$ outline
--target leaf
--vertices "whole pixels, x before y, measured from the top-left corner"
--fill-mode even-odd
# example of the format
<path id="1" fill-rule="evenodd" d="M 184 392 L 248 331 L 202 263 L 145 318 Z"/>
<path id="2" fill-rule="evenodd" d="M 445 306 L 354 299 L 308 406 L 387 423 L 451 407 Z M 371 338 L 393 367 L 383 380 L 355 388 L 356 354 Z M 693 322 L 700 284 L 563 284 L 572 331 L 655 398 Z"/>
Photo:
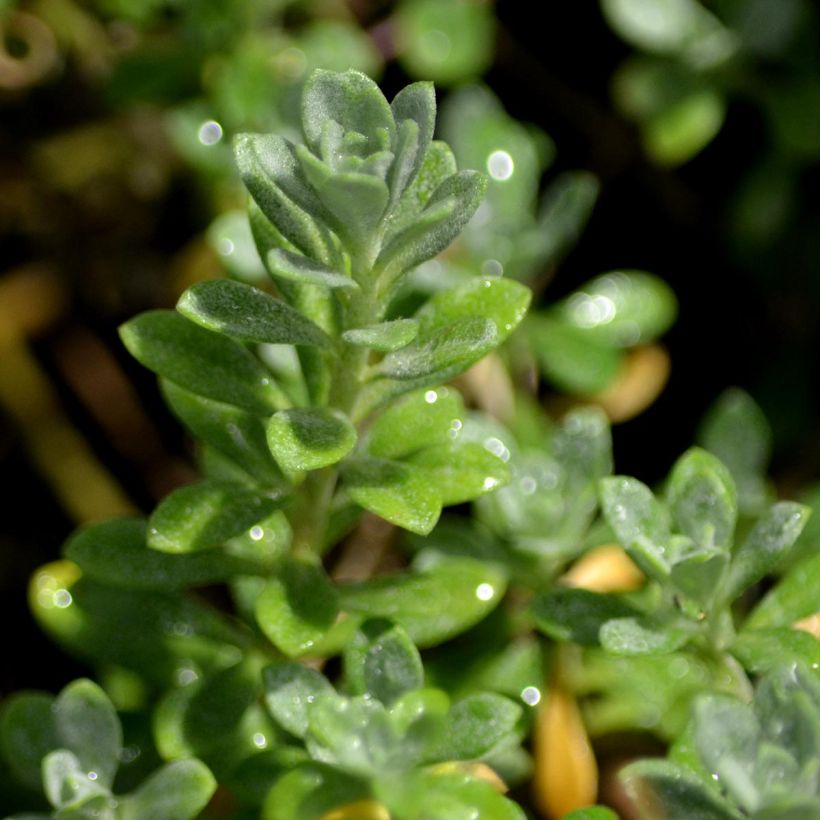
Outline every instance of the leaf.
<path id="1" fill-rule="evenodd" d="M 382 180 L 368 174 L 352 173 L 336 173 L 329 177 L 317 190 L 320 198 L 336 219 L 338 232 L 354 247 L 367 248 L 387 206 L 389 195 L 388 187 Z"/>
<path id="2" fill-rule="evenodd" d="M 440 446 L 425 448 L 408 457 L 408 463 L 426 471 L 440 495 L 443 505 L 459 504 L 473 499 L 508 483 L 511 477 L 510 470 L 502 459 L 492 453 L 480 444 L 469 442 L 459 444 L 449 442 Z"/>
<path id="3" fill-rule="evenodd" d="M 508 698 L 492 693 L 480 693 L 465 697 L 452 705 L 448 715 L 444 746 L 437 756 L 443 760 L 475 760 L 486 756 L 513 733 L 522 714 L 521 707 Z"/>
<path id="4" fill-rule="evenodd" d="M 585 808 L 581 808 L 566 814 L 562 820 L 618 820 L 618 816 L 609 808 L 602 806 L 593 806 Z"/>
<path id="5" fill-rule="evenodd" d="M 691 448 L 675 463 L 669 479 L 668 492 L 670 509 L 679 529 L 700 547 L 727 550 L 731 547 L 737 515 L 737 502 L 735 486 L 731 475 L 724 465 L 711 454 L 699 448 Z"/>
<path id="6" fill-rule="evenodd" d="M 278 248 L 274 248 L 267 253 L 266 259 L 268 268 L 274 276 L 290 281 L 317 286 L 325 288 L 359 289 L 358 283 L 351 277 L 316 263 L 312 260 L 302 255 Z"/>
<path id="7" fill-rule="evenodd" d="M 122 733 L 119 720 L 112 704 L 102 689 L 90 680 L 80 679 L 66 686 L 54 702 L 54 719 L 61 746 L 75 754 L 85 776 L 90 772 L 96 772 L 95 784 L 110 788 L 119 764 L 119 758 L 122 748 Z"/>
<path id="8" fill-rule="evenodd" d="M 135 791 L 118 801 L 122 820 L 142 820 L 149 817 L 160 818 L 164 820 L 193 820 L 204 809 L 217 787 L 216 781 L 209 769 L 198 759 L 188 759 L 169 763 L 154 773 Z"/>
<path id="9" fill-rule="evenodd" d="M 653 341 L 667 331 L 677 316 L 677 303 L 673 291 L 663 280 L 646 272 L 629 270 L 611 272 L 595 278 L 574 292 L 557 306 L 558 313 L 566 323 L 586 333 L 587 337 L 606 346 L 628 347 Z"/>
<path id="10" fill-rule="evenodd" d="M 0 748 L 11 772 L 30 789 L 39 790 L 42 784 L 41 761 L 48 752 L 61 746 L 52 708 L 55 700 L 52 696 L 37 692 L 20 692 L 12 695 L 5 703 L 0 721 Z"/>
<path id="11" fill-rule="evenodd" d="M 363 623 L 345 650 L 345 678 L 356 694 L 363 694 L 381 701 L 386 706 L 390 706 L 404 694 L 422 688 L 424 680 L 424 672 L 418 651 L 402 627 L 383 620 L 370 620 Z"/>
<path id="12" fill-rule="evenodd" d="M 460 171 L 445 179 L 431 195 L 418 217 L 399 233 L 389 240 L 377 259 L 375 267 L 383 281 L 390 286 L 404 273 L 441 252 L 455 239 L 476 211 L 485 193 L 487 182 L 483 175 L 474 171 Z"/>
<path id="13" fill-rule="evenodd" d="M 745 622 L 745 628 L 754 629 L 785 626 L 789 626 L 796 621 L 818 612 L 817 591 L 820 587 L 820 555 L 815 555 L 792 568 L 789 572 L 773 589 L 769 591 L 753 610 Z"/>
<path id="14" fill-rule="evenodd" d="M 724 551 L 712 549 L 699 549 L 687 539 L 683 543 L 686 547 L 680 546 L 681 553 L 675 556 L 675 562 L 672 567 L 670 575 L 670 582 L 688 596 L 694 599 L 707 611 L 713 608 L 715 596 L 723 581 L 729 562 L 729 555 Z M 673 536 L 673 542 L 681 542 L 681 538 Z M 682 554 L 684 549 L 688 549 L 690 554 Z"/>
<path id="15" fill-rule="evenodd" d="M 319 672 L 301 664 L 281 662 L 266 667 L 263 672 L 263 678 L 265 689 L 265 702 L 271 715 L 286 730 L 297 737 L 304 738 L 308 729 L 308 712 L 310 705 L 322 696 L 334 694 L 334 689 L 325 677 Z"/>
<path id="16" fill-rule="evenodd" d="M 377 418 L 370 429 L 366 443 L 367 450 L 375 456 L 388 459 L 403 457 L 426 447 L 444 443 L 454 439 L 463 425 L 464 407 L 460 393 L 452 387 L 441 387 L 436 389 L 418 390 L 403 397 L 392 405 Z"/>
<path id="17" fill-rule="evenodd" d="M 329 232 L 323 223 L 326 210 L 305 180 L 291 144 L 279 135 L 239 134 L 234 143 L 235 159 L 243 182 L 261 211 L 281 235 L 300 251 L 321 264 L 328 264 L 334 257 L 333 244 Z"/>
<path id="18" fill-rule="evenodd" d="M 772 571 L 776 569 L 800 535 L 811 513 L 810 508 L 793 502 L 780 502 L 773 505 L 759 520 L 733 556 L 726 583 L 724 594 L 727 601 L 732 601 L 746 589 Z"/>
<path id="19" fill-rule="evenodd" d="M 187 553 L 222 544 L 227 540 L 240 534 L 270 514 L 279 506 L 279 502 L 269 497 L 265 497 L 239 484 L 222 481 L 207 480 L 180 488 L 167 496 L 155 510 L 149 519 L 148 546 L 154 549 L 170 553 Z"/>
<path id="20" fill-rule="evenodd" d="M 187 555 L 174 555 L 147 548 L 147 525 L 143 519 L 120 519 L 86 526 L 74 534 L 65 546 L 65 556 L 76 563 L 87 577 L 108 585 L 148 590 L 173 591 L 220 582 L 239 574 L 250 574 L 257 568 L 251 563 L 217 550 Z"/>
<path id="21" fill-rule="evenodd" d="M 354 448 L 357 438 L 356 430 L 346 415 L 331 408 L 297 408 L 278 412 L 271 417 L 267 426 L 267 440 L 271 453 L 282 468 L 289 473 L 318 469 L 337 463 Z"/>
<path id="22" fill-rule="evenodd" d="M 315 154 L 320 155 L 322 135 L 329 120 L 338 123 L 344 132 L 356 132 L 364 137 L 367 142 L 367 153 L 389 147 L 395 137 L 395 122 L 389 105 L 377 85 L 363 73 L 351 70 L 340 73 L 317 69 L 309 77 L 302 94 L 302 123 L 307 143 Z"/>
<path id="23" fill-rule="evenodd" d="M 619 375 L 623 361 L 623 353 L 618 349 L 604 345 L 589 338 L 587 334 L 546 314 L 531 314 L 526 325 L 532 344 L 532 349 L 546 377 L 560 387 L 572 393 L 583 395 L 593 395 L 609 387 Z"/>
<path id="24" fill-rule="evenodd" d="M 355 503 L 392 523 L 424 536 L 433 529 L 441 513 L 441 499 L 438 490 L 432 486 L 424 472 L 411 466 L 398 462 L 372 458 L 360 458 L 346 463 L 344 471 L 345 487 L 350 497 Z"/>
<path id="25" fill-rule="evenodd" d="M 418 333 L 418 322 L 413 319 L 398 319 L 391 321 L 345 331 L 342 335 L 343 340 L 352 345 L 371 349 L 381 352 L 390 352 L 400 349 L 414 340 Z"/>
<path id="26" fill-rule="evenodd" d="M 64 809 L 57 816 L 61 817 L 74 815 L 82 817 L 84 813 L 75 814 L 70 811 L 83 807 L 89 802 L 101 796 L 110 799 L 104 787 L 88 776 L 89 772 L 83 770 L 82 764 L 72 752 L 65 749 L 60 749 L 51 752 L 44 757 L 42 762 L 43 778 L 43 789 L 50 803 L 57 809 Z M 92 816 L 98 816 L 95 812 Z"/>
<path id="27" fill-rule="evenodd" d="M 269 791 L 262 807 L 262 820 L 320 820 L 332 810 L 338 807 L 369 796 L 367 786 L 362 781 L 328 765 L 311 761 L 283 774 Z"/>
<path id="28" fill-rule="evenodd" d="M 690 633 L 683 628 L 669 624 L 654 624 L 643 618 L 633 617 L 623 617 L 610 620 L 601 626 L 599 634 L 601 646 L 610 653 L 629 656 L 651 654 L 663 654 L 671 652 L 683 646 L 690 637 Z"/>
<path id="29" fill-rule="evenodd" d="M 762 674 L 779 667 L 786 668 L 792 665 L 798 659 L 806 664 L 808 668 L 820 668 L 820 641 L 813 635 L 801 630 L 788 628 L 775 629 L 743 629 L 731 645 L 731 652 L 741 663 L 745 669 L 754 674 Z"/>
<path id="30" fill-rule="evenodd" d="M 436 102 L 434 86 L 429 82 L 417 82 L 403 88 L 394 98 L 391 104 L 391 111 L 401 133 L 403 123 L 409 120 L 417 125 L 417 136 L 415 140 L 410 141 L 406 159 L 403 152 L 397 152 L 395 168 L 392 172 L 391 189 L 395 196 L 400 196 L 416 178 L 428 153 L 435 127 L 436 113 Z"/>
<path id="31" fill-rule="evenodd" d="M 477 560 L 466 558 L 447 558 L 424 570 L 408 574 L 402 573 L 340 587 L 342 609 L 369 617 L 383 617 L 400 624 L 407 632 L 414 644 L 421 648 L 432 646 L 463 632 L 479 621 L 499 603 L 506 587 L 506 581 L 498 569 Z"/>
<path id="32" fill-rule="evenodd" d="M 258 624 L 273 644 L 289 657 L 294 657 L 308 653 L 328 631 L 335 621 L 338 611 L 338 593 L 320 566 L 295 559 L 288 559 L 282 563 L 278 577 L 270 579 L 258 597 L 256 604 L 256 616 Z"/>
<path id="33" fill-rule="evenodd" d="M 461 318 L 444 327 L 438 328 L 424 337 L 420 337 L 412 344 L 388 354 L 375 369 L 376 374 L 400 380 L 417 380 L 433 377 L 438 381 L 446 381 L 465 370 L 500 344 L 496 324 L 487 318 Z"/>
<path id="34" fill-rule="evenodd" d="M 515 281 L 493 277 L 470 278 L 464 283 L 437 293 L 417 312 L 416 317 L 420 324 L 419 334 L 422 338 L 457 321 L 480 316 L 495 323 L 498 333 L 497 344 L 501 344 L 519 324 L 526 314 L 532 295 L 528 288 Z"/>
<path id="35" fill-rule="evenodd" d="M 142 365 L 193 393 L 245 409 L 253 413 L 268 415 L 280 406 L 282 398 L 269 374 L 252 354 L 240 344 L 220 334 L 206 330 L 173 312 L 160 310 L 144 313 L 121 326 L 120 335 L 127 349 Z"/>
<path id="36" fill-rule="evenodd" d="M 599 632 L 602 626 L 611 620 L 637 615 L 637 610 L 618 596 L 598 593 L 576 588 L 556 588 L 540 595 L 533 601 L 531 608 L 538 629 L 548 636 L 560 641 L 576 643 L 588 646 L 599 645 Z"/>
<path id="37" fill-rule="evenodd" d="M 212 280 L 197 283 L 184 292 L 177 304 L 177 310 L 188 319 L 209 330 L 221 333 L 243 342 L 279 344 L 308 345 L 332 349 L 333 342 L 322 330 L 298 311 L 267 293 L 253 286 L 230 280 Z"/>
<path id="38" fill-rule="evenodd" d="M 725 800 L 704 784 L 685 767 L 664 760 L 646 760 L 630 764 L 622 770 L 620 777 L 631 800 L 638 812 L 640 820 L 655 820 L 660 817 L 698 818 L 698 820 L 742 820 L 742 816 Z"/>
<path id="39" fill-rule="evenodd" d="M 618 540 L 641 569 L 652 577 L 662 579 L 668 575 L 670 567 L 666 554 L 670 539 L 670 532 L 665 512 L 648 488 L 636 479 L 623 476 L 615 476 L 602 479 L 600 486 L 602 509 L 608 523 L 614 530 Z"/>

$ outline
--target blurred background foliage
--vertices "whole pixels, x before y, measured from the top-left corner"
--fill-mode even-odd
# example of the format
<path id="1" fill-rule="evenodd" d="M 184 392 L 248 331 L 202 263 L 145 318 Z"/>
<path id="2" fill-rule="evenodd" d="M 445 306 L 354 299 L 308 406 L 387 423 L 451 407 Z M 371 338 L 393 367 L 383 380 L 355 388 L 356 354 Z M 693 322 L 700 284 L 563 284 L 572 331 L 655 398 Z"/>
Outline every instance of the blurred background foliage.
<path id="1" fill-rule="evenodd" d="M 536 292 L 533 315 L 505 352 L 507 369 L 488 363 L 462 387 L 475 398 L 505 394 L 479 385 L 512 378 L 555 413 L 593 395 L 613 420 L 617 470 L 654 482 L 691 442 L 702 415 L 727 385 L 739 384 L 757 399 L 772 425 L 773 480 L 784 494 L 810 493 L 820 465 L 820 423 L 817 364 L 820 296 L 820 14 L 812 0 L 609 0 L 543 5 L 536 24 L 530 3 L 471 0 L 0 0 L 0 468 L 4 525 L 0 530 L 0 608 L 22 649 L 7 654 L 0 675 L 0 694 L 25 686 L 55 689 L 85 670 L 53 649 L 27 615 L 24 588 L 33 569 L 54 557 L 75 524 L 137 509 L 147 512 L 166 492 L 194 476 L 186 440 L 164 407 L 151 375 L 127 357 L 116 336 L 116 325 L 143 309 L 171 305 L 193 281 L 228 274 L 250 282 L 264 275 L 253 249 L 230 149 L 231 136 L 241 130 L 275 130 L 297 139 L 300 86 L 312 67 L 357 68 L 378 79 L 389 97 L 411 79 L 433 79 L 439 93 L 440 135 L 451 143 L 461 166 L 484 169 L 492 179 L 487 200 L 456 247 L 417 270 L 406 299 L 475 273 L 514 276 Z M 486 408 L 503 420 L 504 406 Z"/>

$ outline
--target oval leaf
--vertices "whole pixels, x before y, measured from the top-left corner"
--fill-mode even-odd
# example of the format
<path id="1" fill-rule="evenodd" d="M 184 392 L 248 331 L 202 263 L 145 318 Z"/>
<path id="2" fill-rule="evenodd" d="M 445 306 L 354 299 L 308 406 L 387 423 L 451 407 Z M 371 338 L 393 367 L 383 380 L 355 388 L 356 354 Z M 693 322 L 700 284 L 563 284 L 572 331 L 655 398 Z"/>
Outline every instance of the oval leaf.
<path id="1" fill-rule="evenodd" d="M 171 820 L 191 820 L 199 815 L 209 801 L 217 786 L 216 780 L 205 764 L 196 759 L 186 759 L 167 764 L 150 776 L 138 789 L 119 801 L 119 809 L 122 820 L 142 820 L 149 817 Z"/>
<path id="2" fill-rule="evenodd" d="M 391 352 L 404 347 L 415 339 L 418 333 L 418 322 L 413 319 L 398 319 L 391 321 L 345 331 L 342 335 L 343 340 L 355 346 L 364 347 L 381 352 Z"/>
<path id="3" fill-rule="evenodd" d="M 265 702 L 271 715 L 285 730 L 302 739 L 308 731 L 308 707 L 320 696 L 334 694 L 334 689 L 325 677 L 320 672 L 298 663 L 276 663 L 265 668 L 263 672 L 263 680 L 265 688 Z"/>
<path id="4" fill-rule="evenodd" d="M 318 469 L 337 463 L 354 448 L 357 438 L 356 430 L 346 415 L 337 410 L 316 407 L 312 408 L 299 408 L 282 411 L 272 416 L 267 425 L 267 440 L 271 453 L 282 468 L 289 472 Z"/>

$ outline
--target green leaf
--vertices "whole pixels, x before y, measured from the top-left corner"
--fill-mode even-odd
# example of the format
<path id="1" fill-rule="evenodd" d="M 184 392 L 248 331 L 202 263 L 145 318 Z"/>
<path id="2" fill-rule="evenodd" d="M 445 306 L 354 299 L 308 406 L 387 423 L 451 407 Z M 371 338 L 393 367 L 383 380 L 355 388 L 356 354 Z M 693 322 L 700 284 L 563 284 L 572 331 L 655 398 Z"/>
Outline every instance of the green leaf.
<path id="1" fill-rule="evenodd" d="M 667 555 L 670 539 L 670 532 L 665 512 L 648 487 L 635 479 L 623 476 L 615 476 L 602 479 L 600 486 L 602 510 L 607 521 L 614 531 L 619 541 L 642 570 L 652 577 L 662 579 L 668 575 L 670 566 Z"/>
<path id="2" fill-rule="evenodd" d="M 421 212 L 406 228 L 389 240 L 377 259 L 375 267 L 389 287 L 404 273 L 435 256 L 446 248 L 459 234 L 478 208 L 488 183 L 483 175 L 474 171 L 460 171 L 445 179 L 430 196 Z"/>
<path id="3" fill-rule="evenodd" d="M 375 456 L 388 459 L 403 457 L 429 446 L 446 443 L 456 438 L 463 424 L 464 408 L 462 397 L 458 391 L 450 387 L 441 387 L 436 389 L 419 390 L 402 397 L 379 416 L 370 429 L 366 443 L 367 450 Z"/>
<path id="4" fill-rule="evenodd" d="M 565 815 L 561 820 L 618 820 L 618 816 L 609 808 L 602 806 L 592 806 L 590 807 L 578 809 Z"/>
<path id="5" fill-rule="evenodd" d="M 787 668 L 797 660 L 804 662 L 808 668 L 820 668 L 820 641 L 813 635 L 801 630 L 789 628 L 775 629 L 744 629 L 731 644 L 731 652 L 741 663 L 746 670 L 755 674 L 761 674 L 780 667 Z"/>
<path id="6" fill-rule="evenodd" d="M 461 444 L 449 443 L 442 446 L 425 448 L 408 457 L 409 463 L 426 471 L 441 496 L 442 504 L 451 505 L 466 502 L 508 483 L 511 477 L 510 470 L 502 459 L 490 452 L 483 446 L 476 443 L 466 442 Z"/>
<path id="7" fill-rule="evenodd" d="M 65 749 L 60 749 L 51 752 L 45 756 L 42 763 L 43 775 L 43 789 L 49 801 L 55 808 L 62 809 L 56 816 L 60 818 L 67 817 L 99 816 L 96 812 L 92 814 L 75 810 L 85 808 L 88 803 L 94 802 L 94 808 L 99 808 L 96 804 L 97 798 L 104 797 L 106 804 L 110 797 L 103 785 L 89 777 L 90 772 L 86 771 L 76 756 L 72 752 Z"/>
<path id="8" fill-rule="evenodd" d="M 677 313 L 677 304 L 673 291 L 662 279 L 641 271 L 615 271 L 595 278 L 574 292 L 557 306 L 558 313 L 566 323 L 586 333 L 588 337 L 605 346 L 628 347 L 653 341 L 667 331 L 674 321 Z"/>
<path id="9" fill-rule="evenodd" d="M 342 609 L 369 617 L 387 618 L 402 625 L 414 643 L 421 648 L 432 646 L 463 632 L 479 621 L 499 603 L 506 587 L 506 581 L 498 569 L 477 560 L 466 558 L 455 558 L 441 560 L 423 571 L 406 574 L 398 574 L 340 587 Z"/>
<path id="10" fill-rule="evenodd" d="M 777 568 L 802 531 L 811 513 L 810 508 L 793 502 L 780 502 L 773 505 L 759 520 L 733 556 L 724 592 L 727 601 L 732 601 L 744 590 Z"/>
<path id="11" fill-rule="evenodd" d="M 147 525 L 143 519 L 121 519 L 86 526 L 74 534 L 65 547 L 64 554 L 81 568 L 85 576 L 108 585 L 148 590 L 172 591 L 219 582 L 240 574 L 249 574 L 259 567 L 217 549 L 190 555 L 174 555 L 147 548 Z"/>
<path id="12" fill-rule="evenodd" d="M 697 547 L 727 550 L 731 547 L 737 515 L 737 500 L 734 482 L 728 470 L 715 456 L 699 448 L 691 448 L 675 463 L 669 479 L 668 495 L 671 512 L 681 531 L 693 540 Z"/>
<path id="13" fill-rule="evenodd" d="M 264 426 L 259 417 L 239 408 L 203 397 L 190 392 L 169 381 L 162 379 L 161 384 L 163 396 L 174 414 L 191 432 L 198 439 L 208 444 L 230 459 L 266 488 L 284 486 L 285 480 L 269 452 L 267 445 Z"/>
<path id="14" fill-rule="evenodd" d="M 280 407 L 282 398 L 270 375 L 253 355 L 240 344 L 218 333 L 206 330 L 173 312 L 160 310 L 144 313 L 121 326 L 120 335 L 127 349 L 141 364 L 173 382 L 194 393 L 257 413 L 267 415 Z"/>
<path id="15" fill-rule="evenodd" d="M 680 627 L 672 625 L 654 624 L 645 619 L 633 617 L 623 617 L 610 620 L 601 626 L 599 634 L 601 646 L 612 654 L 631 656 L 637 655 L 670 653 L 684 645 L 690 637 L 690 632 Z"/>
<path id="16" fill-rule="evenodd" d="M 560 641 L 592 646 L 599 644 L 599 632 L 602 626 L 611 620 L 637 615 L 637 611 L 619 596 L 598 593 L 583 589 L 565 588 L 556 588 L 538 596 L 532 603 L 531 608 L 537 627 L 546 635 Z"/>
<path id="17" fill-rule="evenodd" d="M 229 482 L 208 480 L 180 488 L 166 497 L 155 510 L 149 520 L 148 545 L 153 549 L 171 553 L 185 553 L 219 545 L 231 538 L 240 534 L 273 512 L 278 507 L 278 502 L 268 497 L 261 496 L 241 485 Z"/>
<path id="18" fill-rule="evenodd" d="M 418 333 L 418 322 L 413 319 L 398 319 L 391 321 L 349 330 L 341 334 L 344 341 L 355 346 L 364 347 L 381 352 L 391 352 L 406 346 L 415 339 Z"/>
<path id="19" fill-rule="evenodd" d="M 310 76 L 305 86 L 302 97 L 302 123 L 307 143 L 315 154 L 321 155 L 323 133 L 328 122 L 338 123 L 344 132 L 356 132 L 366 139 L 368 153 L 389 147 L 395 138 L 395 122 L 389 105 L 377 85 L 363 73 L 351 70 L 340 73 L 317 69 Z"/>
<path id="20" fill-rule="evenodd" d="M 346 415 L 335 409 L 314 407 L 310 408 L 298 408 L 281 411 L 272 416 L 267 425 L 267 440 L 271 453 L 282 468 L 289 473 L 319 469 L 336 463 L 346 456 L 355 446 L 357 438 L 356 430 Z"/>
<path id="21" fill-rule="evenodd" d="M 272 717 L 286 730 L 297 737 L 304 738 L 308 728 L 308 708 L 318 697 L 335 694 L 333 688 L 323 674 L 302 664 L 282 662 L 270 665 L 263 670 L 263 678 L 265 689 L 265 702 Z"/>
<path id="22" fill-rule="evenodd" d="M 745 627 L 751 629 L 789 626 L 796 621 L 817 612 L 817 591 L 820 587 L 820 555 L 815 555 L 792 568 L 789 572 L 772 590 L 768 592 L 746 620 Z"/>
<path id="23" fill-rule="evenodd" d="M 370 620 L 363 623 L 345 652 L 345 676 L 357 694 L 364 694 L 390 706 L 405 693 L 422 688 L 424 680 L 424 672 L 418 651 L 403 628 L 384 620 Z"/>
<path id="24" fill-rule="evenodd" d="M 333 344 L 330 338 L 318 327 L 294 308 L 253 286 L 229 280 L 212 280 L 195 284 L 184 292 L 177 304 L 177 310 L 187 318 L 205 328 L 229 336 L 242 342 L 303 345 L 331 348 Z"/>
<path id="25" fill-rule="evenodd" d="M 388 354 L 375 369 L 376 374 L 400 380 L 427 380 L 433 377 L 437 381 L 446 381 L 465 370 L 499 345 L 499 334 L 495 322 L 477 317 L 460 319 L 446 326 L 438 328 L 419 338 L 412 344 Z"/>
<path id="26" fill-rule="evenodd" d="M 742 816 L 734 808 L 683 766 L 661 760 L 646 760 L 631 764 L 621 771 L 620 776 L 641 820 L 655 820 L 660 817 L 679 818 L 697 818 L 701 820 L 742 820 Z"/>
<path id="27" fill-rule="evenodd" d="M 317 286 L 325 288 L 359 289 L 358 283 L 351 277 L 317 263 L 305 256 L 282 249 L 274 248 L 268 252 L 266 257 L 267 265 L 272 275 L 290 281 Z"/>
<path id="28" fill-rule="evenodd" d="M 338 611 L 338 593 L 320 566 L 295 559 L 290 559 L 282 563 L 279 575 L 269 581 L 257 599 L 256 608 L 256 617 L 260 627 L 273 644 L 289 657 L 295 657 L 309 652 L 328 631 L 335 621 Z"/>
<path id="29" fill-rule="evenodd" d="M 722 584 L 729 562 L 729 555 L 724 551 L 712 549 L 700 549 L 685 537 L 672 536 L 675 547 L 675 561 L 670 574 L 671 583 L 688 596 L 694 599 L 707 611 L 713 607 L 716 594 Z"/>
<path id="30" fill-rule="evenodd" d="M 348 462 L 344 470 L 345 487 L 350 497 L 355 503 L 392 523 L 424 536 L 432 530 L 439 518 L 442 504 L 440 495 L 423 471 L 403 463 L 371 458 L 362 458 Z"/>
<path id="31" fill-rule="evenodd" d="M 409 691 L 397 700 L 389 711 L 390 720 L 401 740 L 401 746 L 409 766 L 417 765 L 435 760 L 445 736 L 450 705 L 450 700 L 443 690 L 427 688 Z"/>
<path id="32" fill-rule="evenodd" d="M 526 325 L 532 344 L 533 351 L 546 377 L 563 389 L 575 394 L 590 395 L 603 391 L 616 380 L 623 362 L 623 354 L 619 349 L 599 343 L 577 328 L 544 314 L 531 314 Z"/>
<path id="33" fill-rule="evenodd" d="M 406 141 L 407 149 L 397 152 L 394 168 L 391 172 L 391 192 L 396 196 L 400 196 L 415 179 L 421 168 L 430 146 L 435 127 L 436 113 L 436 99 L 433 84 L 429 82 L 417 82 L 403 88 L 394 98 L 391 104 L 392 113 L 401 135 L 403 124 L 409 120 L 417 126 L 416 139 Z"/>
<path id="34" fill-rule="evenodd" d="M 298 250 L 325 266 L 334 259 L 333 243 L 329 232 L 323 223 L 326 210 L 305 180 L 293 146 L 279 135 L 239 134 L 235 140 L 235 158 L 242 180 L 261 211 L 281 235 Z"/>
<path id="35" fill-rule="evenodd" d="M 13 695 L 4 705 L 0 722 L 0 747 L 4 758 L 13 774 L 30 789 L 39 790 L 42 782 L 41 771 L 41 761 L 46 754 L 61 745 L 57 728 L 55 724 L 53 709 L 54 700 L 52 696 L 36 692 L 22 692 Z"/>
<path id="36" fill-rule="evenodd" d="M 317 762 L 309 762 L 282 775 L 276 782 L 265 799 L 262 810 L 262 820 L 319 820 L 330 811 L 346 804 L 369 797 L 369 791 L 363 782 L 339 770 Z"/>
<path id="37" fill-rule="evenodd" d="M 208 768 L 200 760 L 191 759 L 177 761 L 168 764 L 152 774 L 138 789 L 119 801 L 119 809 L 122 820 L 141 820 L 150 817 L 166 820 L 193 820 L 204 809 L 217 787 L 216 781 Z"/>
<path id="38" fill-rule="evenodd" d="M 738 388 L 731 388 L 723 393 L 709 410 L 700 427 L 697 438 L 701 445 L 720 459 L 730 471 L 737 485 L 740 509 L 757 511 L 765 502 L 769 494 L 766 479 L 766 469 L 770 457 L 772 433 L 767 420 L 761 409 L 748 393 Z"/>
<path id="39" fill-rule="evenodd" d="M 119 720 L 111 702 L 99 686 L 87 679 L 80 679 L 68 685 L 59 695 L 54 703 L 54 718 L 61 746 L 75 754 L 85 776 L 89 772 L 96 772 L 96 784 L 110 788 L 119 764 L 119 758 L 122 748 L 122 733 Z"/>
<path id="40" fill-rule="evenodd" d="M 468 696 L 454 703 L 449 711 L 443 749 L 438 753 L 441 760 L 474 760 L 484 757 L 513 733 L 522 714 L 521 707 L 508 698 L 492 693 L 481 693 Z"/>

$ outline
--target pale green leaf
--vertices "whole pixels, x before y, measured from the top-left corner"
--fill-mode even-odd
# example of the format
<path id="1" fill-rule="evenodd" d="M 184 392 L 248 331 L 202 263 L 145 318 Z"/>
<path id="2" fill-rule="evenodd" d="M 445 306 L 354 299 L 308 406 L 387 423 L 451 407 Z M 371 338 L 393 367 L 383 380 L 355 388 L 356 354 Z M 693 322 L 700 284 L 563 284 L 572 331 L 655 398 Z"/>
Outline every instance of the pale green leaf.
<path id="1" fill-rule="evenodd" d="M 395 320 L 348 330 L 341 335 L 344 341 L 355 346 L 364 347 L 386 353 L 403 348 L 415 339 L 418 333 L 418 322 L 413 319 L 397 319 Z"/>
<path id="2" fill-rule="evenodd" d="M 359 289 L 358 283 L 350 277 L 337 271 L 317 263 L 305 256 L 279 248 L 273 248 L 266 255 L 267 265 L 272 275 L 290 281 L 327 288 Z"/>
<path id="3" fill-rule="evenodd" d="M 333 688 L 321 672 L 300 664 L 283 662 L 270 665 L 262 672 L 265 689 L 265 702 L 271 715 L 285 730 L 298 737 L 304 737 L 308 728 L 308 708 L 318 697 L 335 693 Z"/>
<path id="4" fill-rule="evenodd" d="M 119 801 L 119 810 L 122 820 L 144 820 L 149 817 L 165 820 L 193 820 L 204 809 L 217 787 L 217 782 L 205 764 L 195 758 L 171 762 L 155 772 L 136 790 Z"/>

